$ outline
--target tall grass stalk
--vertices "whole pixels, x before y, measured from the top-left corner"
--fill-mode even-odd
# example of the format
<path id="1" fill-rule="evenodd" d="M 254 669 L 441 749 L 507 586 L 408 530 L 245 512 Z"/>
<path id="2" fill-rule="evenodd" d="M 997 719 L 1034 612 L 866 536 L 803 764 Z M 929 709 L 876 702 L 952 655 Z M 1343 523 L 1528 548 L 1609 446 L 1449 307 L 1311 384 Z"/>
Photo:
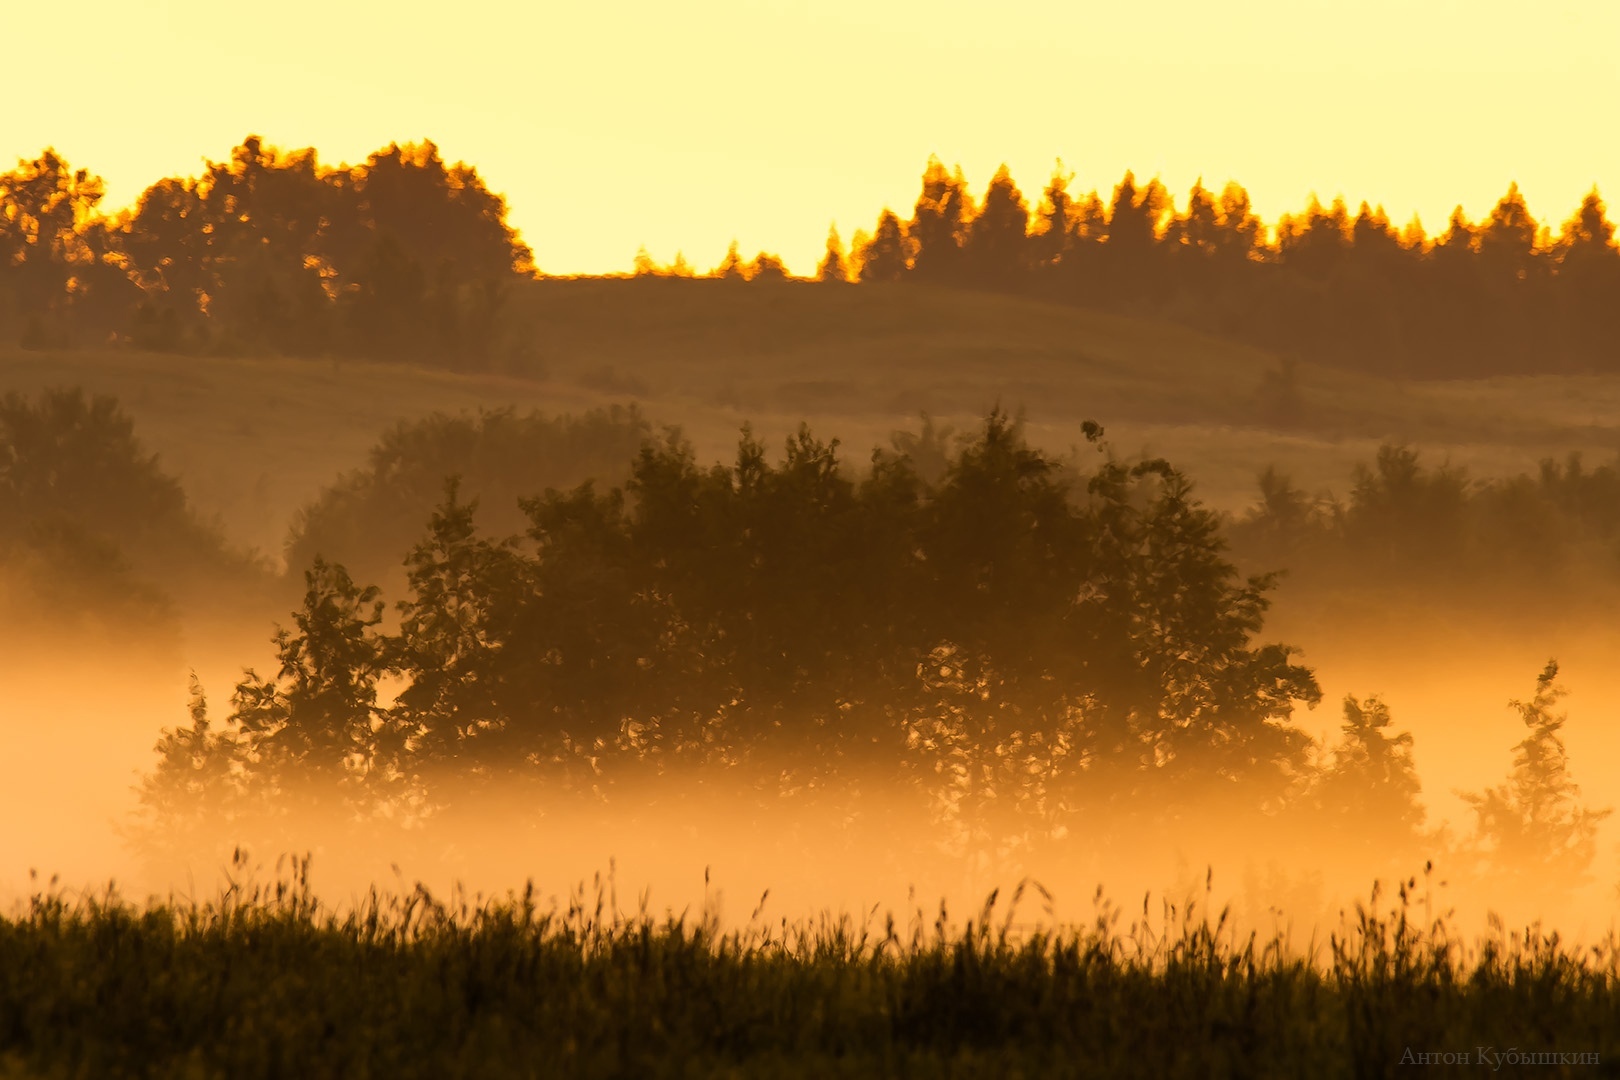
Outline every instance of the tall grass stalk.
<path id="1" fill-rule="evenodd" d="M 936 912 L 828 914 L 803 922 L 763 919 L 764 899 L 747 926 L 724 929 L 714 911 L 653 914 L 643 893 L 633 911 L 621 911 L 611 874 L 549 902 L 532 885 L 501 897 L 374 889 L 338 908 L 316 898 L 305 858 L 279 866 L 274 882 L 255 883 L 241 857 L 218 897 L 129 903 L 114 888 L 74 895 L 52 883 L 0 921 L 0 1077 L 792 1076 L 1365 1076 L 1398 1075 L 1419 1054 L 1500 1051 L 1586 1056 L 1611 1068 L 1620 1046 L 1620 945 L 1613 936 L 1580 949 L 1534 927 L 1511 935 L 1498 921 L 1471 944 L 1426 911 L 1410 880 L 1384 905 L 1377 890 L 1324 939 L 1305 944 L 1236 931 L 1229 909 L 1211 909 L 1211 889 L 1183 901 L 1147 899 L 1132 922 L 1100 893 L 1090 925 L 1056 926 L 1050 895 L 1029 881 L 958 923 L 942 904 Z M 1583 1064 L 1555 1064 L 1537 1074 L 1597 1075 Z M 1019 921 L 1036 898 L 1046 918 Z"/>

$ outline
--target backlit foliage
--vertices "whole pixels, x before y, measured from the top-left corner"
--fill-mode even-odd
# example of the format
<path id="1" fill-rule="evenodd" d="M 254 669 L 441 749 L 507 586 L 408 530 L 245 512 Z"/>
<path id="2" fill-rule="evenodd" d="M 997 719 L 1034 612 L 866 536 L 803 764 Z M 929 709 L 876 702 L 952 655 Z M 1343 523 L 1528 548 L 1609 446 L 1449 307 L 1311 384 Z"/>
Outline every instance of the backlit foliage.
<path id="1" fill-rule="evenodd" d="M 1557 229 L 1536 218 L 1514 184 L 1482 222 L 1470 222 L 1459 208 L 1436 236 L 1415 220 L 1398 227 L 1380 207 L 1310 198 L 1303 210 L 1263 223 L 1242 187 L 1229 181 L 1218 193 L 1199 182 L 1179 201 L 1158 181 L 1127 173 L 1111 193 L 1074 194 L 1061 161 L 1038 199 L 1026 196 L 1003 166 L 975 199 L 962 172 L 931 158 L 908 219 L 886 208 L 845 252 L 835 236 L 815 277 L 823 281 L 916 282 L 1015 293 L 1180 322 L 1294 355 L 1386 373 L 1447 376 L 1515 372 L 1616 370 L 1620 362 L 1620 248 L 1595 188 Z M 388 146 L 357 166 L 323 167 L 312 149 L 282 152 L 253 136 L 199 177 L 165 179 L 149 187 L 134 209 L 109 218 L 100 212 L 101 180 L 49 150 L 0 177 L 0 322 L 30 347 L 117 339 L 145 348 L 359 355 L 474 368 L 502 364 L 506 286 L 534 270 L 531 252 L 506 222 L 506 206 L 469 165 L 445 163 L 432 143 Z M 763 284 L 786 280 L 788 268 L 766 251 L 748 259 L 734 246 L 708 276 Z M 662 267 L 643 251 L 634 262 L 637 276 L 694 277 L 684 256 Z"/>
<path id="2" fill-rule="evenodd" d="M 283 152 L 250 135 L 225 161 L 210 163 L 202 176 L 164 179 L 148 188 L 134 208 L 109 219 L 97 213 L 102 182 L 84 170 L 74 171 L 52 150 L 0 177 L 0 293 L 10 305 L 0 317 L 20 325 L 23 343 L 39 347 L 122 339 L 138 347 L 166 350 L 268 350 L 301 355 L 339 354 L 425 360 L 456 366 L 485 366 L 495 353 L 494 324 L 509 279 L 534 272 L 530 252 L 506 223 L 506 204 L 465 164 L 446 165 L 431 142 L 386 147 L 356 166 L 323 167 L 313 149 Z"/>
<path id="3" fill-rule="evenodd" d="M 725 769 L 767 796 L 906 781 L 928 791 L 954 844 L 986 830 L 1036 845 L 1060 841 L 1082 816 L 1106 810 L 1120 826 L 1150 817 L 1166 826 L 1214 799 L 1236 814 L 1276 812 L 1303 777 L 1311 741 L 1289 722 L 1295 703 L 1320 698 L 1315 682 L 1286 646 L 1257 644 L 1270 579 L 1241 579 L 1224 557 L 1218 518 L 1192 498 L 1190 482 L 1163 461 L 1119 462 L 1095 444 L 1096 468 L 1079 472 L 1026 445 L 1018 424 L 998 412 L 948 454 L 936 480 L 924 481 L 910 455 L 879 449 L 864 476 L 852 476 L 837 451 L 802 428 L 777 461 L 745 430 L 733 465 L 701 467 L 676 434 L 644 442 L 623 487 L 552 490 L 522 501 L 527 535 L 497 540 L 477 531 L 474 507 L 452 482 L 406 562 L 408 581 L 395 632 L 382 631 L 373 592 L 317 556 L 294 628 L 278 635 L 279 674 L 247 674 L 224 726 L 239 761 L 215 804 L 274 802 L 279 793 L 319 789 L 357 814 L 414 815 L 444 812 L 455 792 L 516 778 L 608 797 L 648 773 Z M 931 430 L 903 444 L 926 452 L 940 436 Z M 192 753 L 193 737 L 179 735 L 165 754 Z M 376 689 L 384 673 L 400 687 L 389 702 Z"/>

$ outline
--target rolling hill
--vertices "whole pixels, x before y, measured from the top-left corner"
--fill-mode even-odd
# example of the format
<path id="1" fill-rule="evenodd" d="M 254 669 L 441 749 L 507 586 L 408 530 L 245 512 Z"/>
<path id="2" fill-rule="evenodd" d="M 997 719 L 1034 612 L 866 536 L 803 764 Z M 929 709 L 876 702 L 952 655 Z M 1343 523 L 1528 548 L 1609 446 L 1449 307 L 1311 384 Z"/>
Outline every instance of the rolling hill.
<path id="1" fill-rule="evenodd" d="M 381 431 L 403 418 L 509 405 L 560 413 L 634 399 L 655 422 L 681 425 L 704 457 L 726 456 L 744 421 L 773 442 L 804 419 L 823 437 L 838 436 L 854 461 L 926 412 L 945 424 L 967 425 L 996 403 L 1027 412 L 1032 441 L 1058 451 L 1080 443 L 1079 422 L 1098 419 L 1118 452 L 1162 454 L 1192 474 L 1210 503 L 1232 509 L 1250 502 L 1255 472 L 1274 462 L 1308 488 L 1344 488 L 1349 469 L 1386 440 L 1404 441 L 1484 475 L 1531 468 L 1539 458 L 1580 450 L 1606 459 L 1620 443 L 1620 377 L 1518 377 L 1446 382 L 1400 382 L 1299 363 L 1291 371 L 1273 354 L 1166 325 L 1016 298 L 905 285 L 848 287 L 674 279 L 559 279 L 525 283 L 513 291 L 506 315 L 513 347 L 497 372 L 455 372 L 421 367 L 279 357 L 204 357 L 117 350 L 37 352 L 0 348 L 0 391 L 74 385 L 117 396 L 144 440 L 181 479 L 201 512 L 219 516 L 233 540 L 278 554 L 292 514 L 342 471 L 359 465 Z"/>

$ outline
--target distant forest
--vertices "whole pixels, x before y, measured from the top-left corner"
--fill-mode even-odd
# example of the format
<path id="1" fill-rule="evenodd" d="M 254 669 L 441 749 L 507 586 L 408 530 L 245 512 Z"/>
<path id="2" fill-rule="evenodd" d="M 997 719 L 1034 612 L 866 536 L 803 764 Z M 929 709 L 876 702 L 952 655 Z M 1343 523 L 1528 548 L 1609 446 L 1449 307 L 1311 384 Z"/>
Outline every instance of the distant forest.
<path id="1" fill-rule="evenodd" d="M 50 150 L 0 177 L 0 325 L 15 328 L 21 345 L 38 348 L 116 342 L 159 351 L 269 351 L 297 355 L 349 355 L 459 366 L 485 358 L 506 281 L 534 272 L 530 253 L 507 223 L 505 200 L 489 192 L 472 167 L 445 164 L 433 143 L 386 147 L 355 167 L 321 167 L 312 148 L 284 154 L 251 137 L 199 177 L 163 179 L 146 190 L 135 208 L 110 217 L 99 212 L 104 182 Z"/>
<path id="2" fill-rule="evenodd" d="M 1236 182 L 1215 193 L 1198 184 L 1178 203 L 1162 184 L 1125 175 L 1110 197 L 1072 194 L 1061 162 L 1034 207 L 1003 166 L 975 200 L 961 171 L 930 159 L 908 220 L 888 208 L 845 245 L 834 229 L 816 276 L 820 282 L 915 282 L 1016 294 L 1184 324 L 1297 357 L 1383 373 L 1429 377 L 1620 370 L 1620 250 L 1596 188 L 1556 231 L 1535 217 L 1514 185 L 1483 222 L 1470 222 L 1459 208 L 1435 238 L 1414 221 L 1398 228 L 1380 208 L 1318 202 L 1268 225 Z M 479 369 L 494 364 L 508 284 L 536 274 L 531 253 L 506 221 L 507 207 L 469 165 L 446 165 L 432 143 L 388 146 L 357 166 L 322 167 L 313 149 L 281 152 L 252 137 L 198 177 L 161 179 L 131 209 L 109 216 L 100 211 L 103 182 L 49 150 L 0 177 L 0 332 L 30 348 L 114 342 L 154 350 L 346 355 Z M 705 276 L 764 284 L 789 278 L 781 259 L 765 252 L 746 260 L 735 247 Z M 683 257 L 661 267 L 643 250 L 633 262 L 637 276 L 698 277 Z"/>
<path id="3" fill-rule="evenodd" d="M 1034 212 L 1004 166 L 993 176 L 981 202 L 972 200 L 962 173 L 930 159 L 910 222 L 885 209 L 871 234 L 857 234 L 847 259 L 832 236 L 822 275 L 872 281 L 907 279 L 1010 292 L 1180 323 L 1296 357 L 1388 374 L 1438 377 L 1620 369 L 1620 253 L 1603 203 L 1595 187 L 1556 235 L 1535 219 L 1514 184 L 1482 223 L 1469 222 L 1459 206 L 1441 236 L 1430 239 L 1416 220 L 1397 230 L 1380 207 L 1350 211 L 1341 199 L 1324 208 L 1314 196 L 1305 210 L 1268 226 L 1254 214 L 1245 189 L 1230 182 L 1217 194 L 1196 183 L 1179 209 L 1158 180 L 1140 183 L 1128 171 L 1107 203 L 1095 192 L 1076 198 L 1060 162 Z"/>

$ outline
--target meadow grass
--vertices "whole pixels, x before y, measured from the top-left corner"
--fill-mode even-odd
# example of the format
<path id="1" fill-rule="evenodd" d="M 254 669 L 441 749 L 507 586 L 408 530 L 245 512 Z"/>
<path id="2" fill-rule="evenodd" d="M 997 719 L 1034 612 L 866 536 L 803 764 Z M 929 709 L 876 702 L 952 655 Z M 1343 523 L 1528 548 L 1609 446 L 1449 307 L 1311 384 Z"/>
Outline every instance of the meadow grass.
<path id="1" fill-rule="evenodd" d="M 1511 936 L 1501 929 L 1467 947 L 1403 887 L 1390 903 L 1362 905 L 1326 938 L 1303 944 L 1241 935 L 1196 898 L 1129 922 L 1101 899 L 1093 925 L 1063 928 L 1016 922 L 1040 887 L 996 898 L 963 923 L 917 910 L 904 919 L 834 917 L 724 929 L 712 915 L 622 913 L 609 883 L 545 906 L 533 888 L 497 899 L 373 893 L 337 911 L 311 894 L 305 861 L 271 885 L 231 884 L 215 900 L 126 903 L 113 890 L 75 897 L 46 888 L 0 923 L 0 1076 L 17 1077 L 1085 1076 L 1401 1076 L 1424 1055 L 1467 1054 L 1471 1065 L 1493 1071 L 1491 1053 L 1570 1055 L 1534 1069 L 1537 1075 L 1600 1075 L 1620 1052 L 1620 971 L 1614 939 L 1579 950 L 1535 929 Z"/>

